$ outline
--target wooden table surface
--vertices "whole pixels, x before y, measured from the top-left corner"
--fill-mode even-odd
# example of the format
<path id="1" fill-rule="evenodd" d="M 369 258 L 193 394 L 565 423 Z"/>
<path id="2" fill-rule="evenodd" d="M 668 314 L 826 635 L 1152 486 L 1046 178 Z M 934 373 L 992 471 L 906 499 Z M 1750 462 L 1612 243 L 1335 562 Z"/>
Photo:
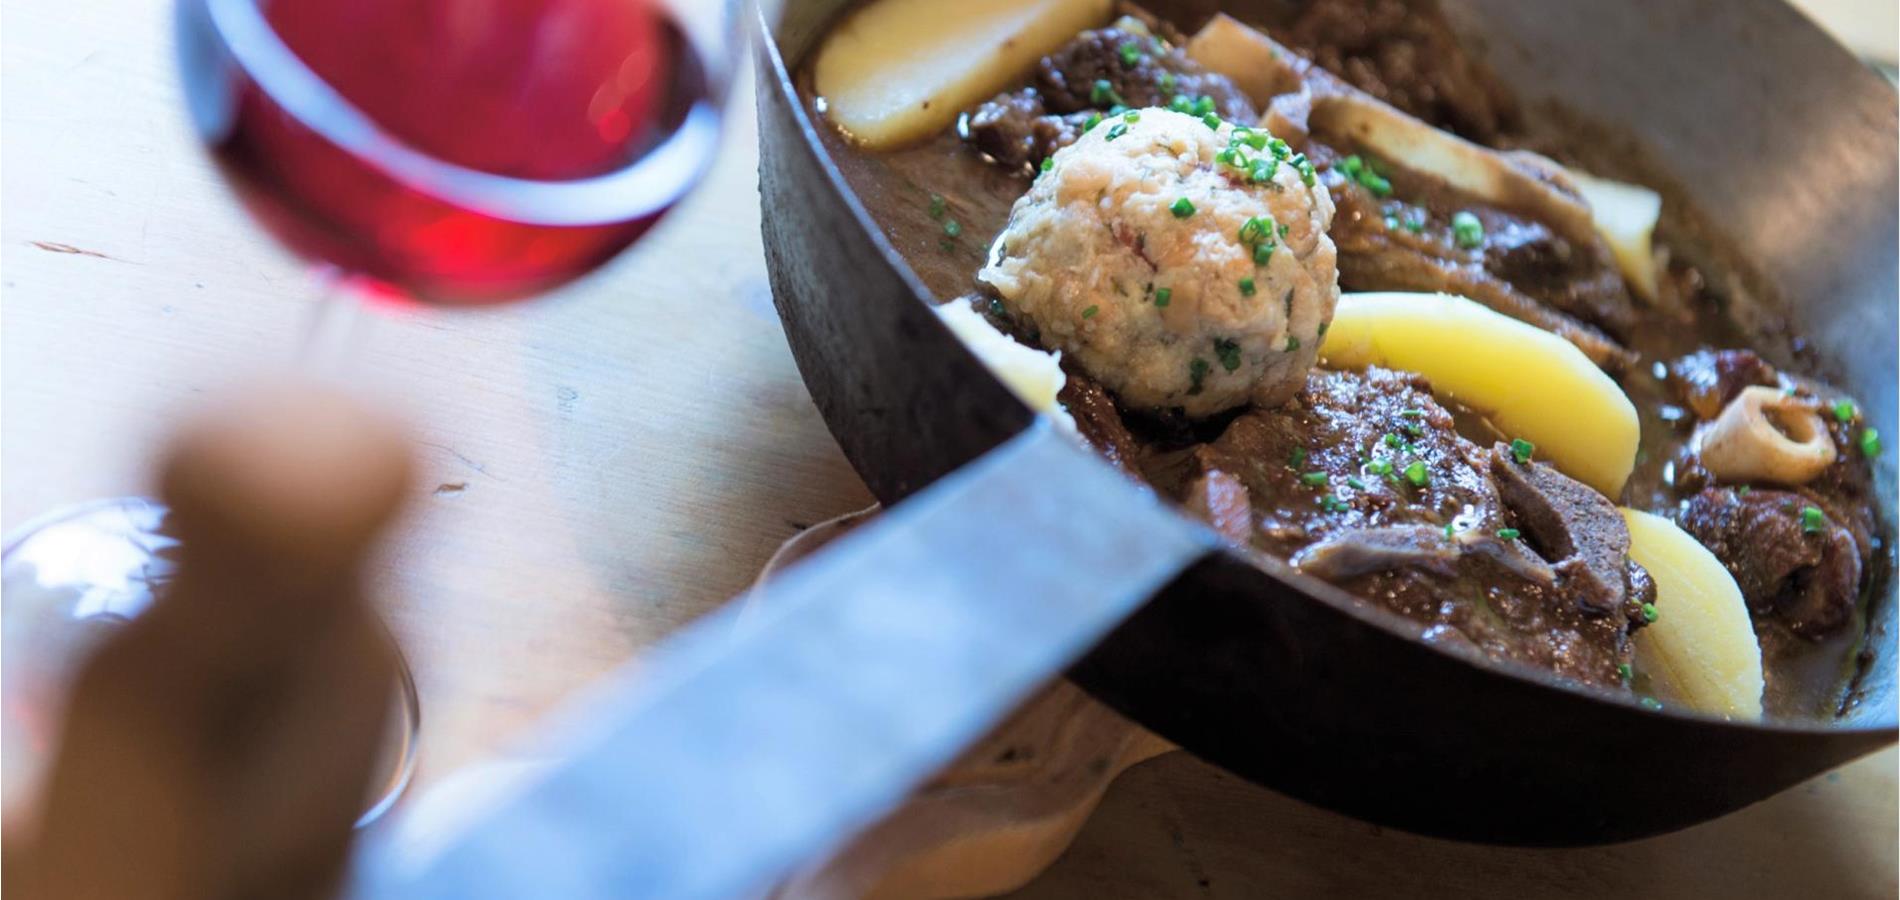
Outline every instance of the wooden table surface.
<path id="1" fill-rule="evenodd" d="M 869 497 L 832 442 L 796 375 L 770 304 L 760 247 L 750 91 L 739 93 L 726 147 L 709 181 L 641 246 L 588 280 L 541 302 L 482 312 L 420 311 L 375 317 L 349 377 L 415 423 L 426 480 L 381 567 L 389 617 L 414 666 L 424 702 L 420 792 L 462 766 L 499 755 L 563 697 L 742 589 L 774 548 L 803 525 L 867 505 Z M 243 218 L 187 132 L 170 55 L 169 4 L 161 0 L 7 1 L 0 41 L 0 289 L 4 289 L 0 522 L 8 528 L 64 503 L 141 491 L 151 456 L 179 411 L 290 359 L 317 292 L 303 272 Z M 1025 897 L 1311 896 L 1316 895 L 1860 897 L 1895 896 L 1896 754 L 1889 750 L 1716 823 L 1657 840 L 1588 851 L 1526 851 L 1464 846 L 1393 833 L 1290 802 L 1177 753 L 1140 766 L 1120 780 L 1075 846 Z"/>

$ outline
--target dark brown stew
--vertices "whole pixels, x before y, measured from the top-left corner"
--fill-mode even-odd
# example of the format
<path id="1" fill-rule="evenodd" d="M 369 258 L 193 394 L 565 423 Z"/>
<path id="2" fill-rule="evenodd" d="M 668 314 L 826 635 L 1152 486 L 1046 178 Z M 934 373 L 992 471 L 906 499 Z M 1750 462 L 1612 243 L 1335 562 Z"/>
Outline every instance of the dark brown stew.
<path id="1" fill-rule="evenodd" d="M 1433 178 L 1367 159 L 1347 138 L 1319 131 L 1294 144 L 1313 160 L 1338 209 L 1332 227 L 1343 290 L 1415 290 L 1455 292 L 1567 336 L 1615 377 L 1638 409 L 1643 435 L 1636 468 L 1621 497 L 1608 499 L 1518 452 L 1480 416 L 1433 397 L 1423 377 L 1373 368 L 1362 373 L 1315 370 L 1292 403 L 1199 421 L 1129 409 L 1075 369 L 1061 398 L 1086 438 L 1114 463 L 1179 502 L 1234 542 L 1284 559 L 1420 624 L 1422 637 L 1543 668 L 1577 683 L 1647 694 L 1645 674 L 1631 669 L 1630 635 L 1655 614 L 1649 575 L 1627 558 L 1628 536 L 1612 500 L 1673 518 L 1728 566 L 1747 600 L 1763 650 L 1769 716 L 1834 715 L 1860 664 L 1866 602 L 1892 582 L 1892 526 L 1878 510 L 1863 442 L 1873 442 L 1851 399 L 1818 381 L 1768 363 L 1768 336 L 1742 333 L 1729 313 L 1729 286 L 1755 282 L 1697 246 L 1671 244 L 1670 236 L 1711 234 L 1681 203 L 1667 203 L 1659 240 L 1667 260 L 1656 299 L 1636 300 L 1599 246 L 1582 246 L 1544 220 L 1463 197 Z M 1253 122 L 1261 115 L 1231 83 L 1191 61 L 1164 20 L 1124 5 L 1137 20 L 1086 32 L 1045 59 L 1021 85 L 966 113 L 958 127 L 905 150 L 865 153 L 832 129 L 819 129 L 827 149 L 879 226 L 939 301 L 970 297 L 1008 331 L 1010 323 L 973 277 L 1042 158 L 1071 142 L 1108 106 L 1089 86 L 1105 81 L 1114 99 L 1137 107 L 1205 96 L 1224 119 Z M 1281 19 L 1254 24 L 1316 65 L 1315 73 L 1376 97 L 1431 124 L 1500 150 L 1526 146 L 1562 162 L 1579 162 L 1556 130 L 1539 131 L 1505 88 L 1465 53 L 1433 3 L 1410 0 L 1310 0 L 1284 5 Z M 1715 481 L 1688 445 L 1692 430 L 1757 385 L 1821 411 L 1839 455 L 1823 474 L 1798 487 Z M 800 87 L 813 113 L 823 113 L 804 71 Z"/>

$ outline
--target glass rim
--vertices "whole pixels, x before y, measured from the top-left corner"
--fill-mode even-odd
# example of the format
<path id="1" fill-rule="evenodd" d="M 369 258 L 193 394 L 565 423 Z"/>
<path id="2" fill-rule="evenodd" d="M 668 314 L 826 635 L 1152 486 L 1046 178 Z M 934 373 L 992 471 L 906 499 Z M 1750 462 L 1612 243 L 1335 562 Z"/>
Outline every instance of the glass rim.
<path id="1" fill-rule="evenodd" d="M 676 202 L 683 188 L 704 173 L 718 147 L 720 104 L 728 78 L 723 54 L 707 44 L 717 38 L 683 21 L 682 28 L 707 70 L 708 94 L 695 99 L 675 129 L 660 143 L 620 169 L 600 175 L 568 180 L 534 180 L 487 172 L 442 160 L 389 133 L 310 68 L 279 36 L 255 0 L 181 0 L 201 8 L 229 60 L 265 94 L 295 120 L 358 161 L 416 191 L 494 218 L 534 225 L 582 226 L 615 224 L 657 214 Z"/>

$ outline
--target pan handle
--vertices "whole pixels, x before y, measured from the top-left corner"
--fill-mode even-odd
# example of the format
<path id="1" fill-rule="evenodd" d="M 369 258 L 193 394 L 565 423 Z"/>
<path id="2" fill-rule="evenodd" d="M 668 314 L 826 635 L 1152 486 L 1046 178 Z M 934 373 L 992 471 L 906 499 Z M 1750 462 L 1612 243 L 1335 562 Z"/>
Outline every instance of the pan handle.
<path id="1" fill-rule="evenodd" d="M 758 893 L 805 861 L 831 849 L 899 804 L 907 792 L 999 722 L 1021 699 L 1069 665 L 1185 568 L 1214 550 L 1215 537 L 1094 457 L 1044 419 L 1034 426 L 785 573 L 774 585 L 772 601 L 738 630 L 734 603 L 692 624 L 565 712 L 558 751 L 564 760 L 488 812 L 426 860 L 404 859 L 387 842 L 364 853 L 356 893 L 378 898 L 595 897 L 732 897 Z"/>

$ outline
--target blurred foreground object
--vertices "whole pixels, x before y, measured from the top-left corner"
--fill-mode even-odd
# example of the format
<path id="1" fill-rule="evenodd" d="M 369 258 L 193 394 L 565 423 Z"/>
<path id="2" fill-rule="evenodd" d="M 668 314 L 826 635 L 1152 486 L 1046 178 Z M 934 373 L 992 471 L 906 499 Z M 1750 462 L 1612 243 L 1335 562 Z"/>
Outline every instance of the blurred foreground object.
<path id="1" fill-rule="evenodd" d="M 153 607 L 114 631 L 79 671 L 48 778 L 34 807 L 8 821 L 6 887 L 27 898 L 148 898 L 313 897 L 330 893 L 343 862 L 379 747 L 395 668 L 388 641 L 367 603 L 361 583 L 365 559 L 401 505 L 412 474 L 408 449 L 397 427 L 334 394 L 305 387 L 279 386 L 254 391 L 185 426 L 162 466 L 161 495 L 172 511 L 166 528 L 178 541 L 176 574 Z"/>

